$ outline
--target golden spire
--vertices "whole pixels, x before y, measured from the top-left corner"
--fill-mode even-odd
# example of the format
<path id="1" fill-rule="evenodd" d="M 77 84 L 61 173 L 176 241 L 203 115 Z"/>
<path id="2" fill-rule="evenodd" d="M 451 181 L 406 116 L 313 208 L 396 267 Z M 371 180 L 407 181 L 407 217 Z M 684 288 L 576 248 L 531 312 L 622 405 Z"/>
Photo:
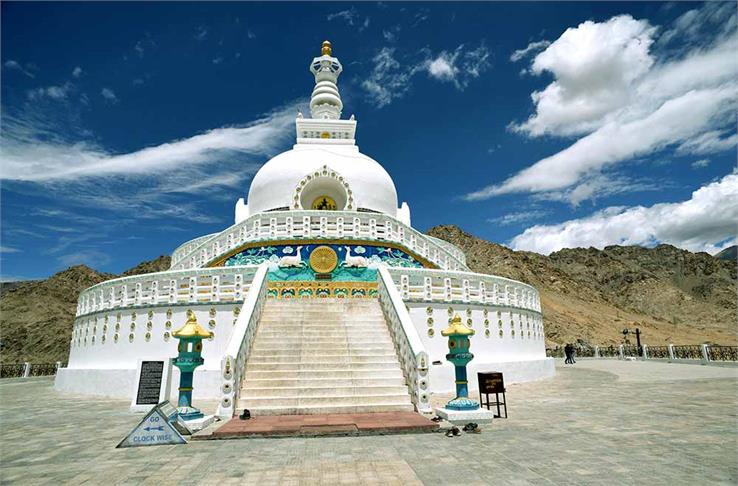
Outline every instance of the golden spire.
<path id="1" fill-rule="evenodd" d="M 447 328 L 441 331 L 442 336 L 457 335 L 467 336 L 476 334 L 474 330 L 469 328 L 463 324 L 461 319 L 457 313 Z"/>
<path id="2" fill-rule="evenodd" d="M 332 50 L 331 43 L 327 40 L 325 40 L 322 44 L 321 54 L 324 55 L 328 55 L 328 56 L 332 55 Z"/>
<path id="3" fill-rule="evenodd" d="M 189 338 L 193 337 L 208 338 L 212 336 L 211 332 L 205 329 L 198 324 L 195 314 L 192 310 L 187 310 L 187 321 L 183 327 L 173 332 L 172 336 L 176 338 Z"/>

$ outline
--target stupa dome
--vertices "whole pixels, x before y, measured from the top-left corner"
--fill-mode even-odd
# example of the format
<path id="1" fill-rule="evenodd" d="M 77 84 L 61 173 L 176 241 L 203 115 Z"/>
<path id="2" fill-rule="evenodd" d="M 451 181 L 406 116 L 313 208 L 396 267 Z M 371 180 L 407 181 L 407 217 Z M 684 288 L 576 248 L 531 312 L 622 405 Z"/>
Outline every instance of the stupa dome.
<path id="1" fill-rule="evenodd" d="M 361 153 L 355 145 L 298 144 L 293 149 L 282 153 L 269 160 L 256 174 L 251 184 L 248 196 L 249 214 L 278 209 L 322 209 L 315 206 L 321 204 L 323 198 L 334 203 L 337 210 L 369 210 L 396 216 L 398 205 L 396 189 L 390 176 L 381 165 L 371 158 Z"/>

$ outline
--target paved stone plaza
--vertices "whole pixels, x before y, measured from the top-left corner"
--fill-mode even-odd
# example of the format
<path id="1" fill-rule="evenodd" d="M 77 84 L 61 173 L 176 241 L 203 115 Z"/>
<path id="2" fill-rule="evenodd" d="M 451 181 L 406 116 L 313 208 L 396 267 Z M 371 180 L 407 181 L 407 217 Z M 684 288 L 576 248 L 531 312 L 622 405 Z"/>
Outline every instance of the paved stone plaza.
<path id="1" fill-rule="evenodd" d="M 314 484 L 491 484 L 514 485 L 537 484 L 735 484 L 738 479 L 738 369 L 666 363 L 580 360 L 575 366 L 559 367 L 555 378 L 542 382 L 508 386 L 509 419 L 498 420 L 480 434 L 449 438 L 437 433 L 385 436 L 197 441 L 184 446 L 167 446 L 118 450 L 114 447 L 141 417 L 128 414 L 128 402 L 74 397 L 53 392 L 51 379 L 0 380 L 2 439 L 0 479 L 1 484 Z"/>

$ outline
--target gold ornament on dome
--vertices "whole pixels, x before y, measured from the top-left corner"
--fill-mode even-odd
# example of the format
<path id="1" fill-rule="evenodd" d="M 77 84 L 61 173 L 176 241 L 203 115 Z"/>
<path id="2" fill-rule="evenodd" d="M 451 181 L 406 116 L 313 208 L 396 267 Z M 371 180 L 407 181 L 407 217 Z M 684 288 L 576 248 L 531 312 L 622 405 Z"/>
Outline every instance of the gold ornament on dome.
<path id="1" fill-rule="evenodd" d="M 335 251 L 330 246 L 319 246 L 312 251 L 309 258 L 311 268 L 317 273 L 324 274 L 332 272 L 336 267 L 338 263 L 338 257 Z"/>
<path id="2" fill-rule="evenodd" d="M 314 210 L 337 210 L 337 205 L 334 199 L 328 196 L 323 195 L 318 197 L 312 202 L 311 209 Z"/>

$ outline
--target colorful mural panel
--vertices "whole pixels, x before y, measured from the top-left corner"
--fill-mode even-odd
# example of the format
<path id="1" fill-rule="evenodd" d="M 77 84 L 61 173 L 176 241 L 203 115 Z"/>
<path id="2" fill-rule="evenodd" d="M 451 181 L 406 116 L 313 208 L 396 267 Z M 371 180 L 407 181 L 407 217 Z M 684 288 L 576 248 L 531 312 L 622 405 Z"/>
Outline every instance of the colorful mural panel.
<path id="1" fill-rule="evenodd" d="M 350 281 L 376 281 L 376 269 L 381 262 L 391 267 L 422 268 L 422 264 L 411 256 L 401 250 L 380 246 L 348 244 L 309 244 L 305 245 L 271 245 L 249 248 L 227 259 L 224 266 L 247 265 L 256 265 L 268 262 L 273 264 L 270 269 L 270 280 L 315 280 L 316 273 L 309 264 L 310 255 L 315 248 L 323 246 L 329 247 L 336 252 L 338 259 L 338 264 L 331 274 L 331 280 Z"/>

